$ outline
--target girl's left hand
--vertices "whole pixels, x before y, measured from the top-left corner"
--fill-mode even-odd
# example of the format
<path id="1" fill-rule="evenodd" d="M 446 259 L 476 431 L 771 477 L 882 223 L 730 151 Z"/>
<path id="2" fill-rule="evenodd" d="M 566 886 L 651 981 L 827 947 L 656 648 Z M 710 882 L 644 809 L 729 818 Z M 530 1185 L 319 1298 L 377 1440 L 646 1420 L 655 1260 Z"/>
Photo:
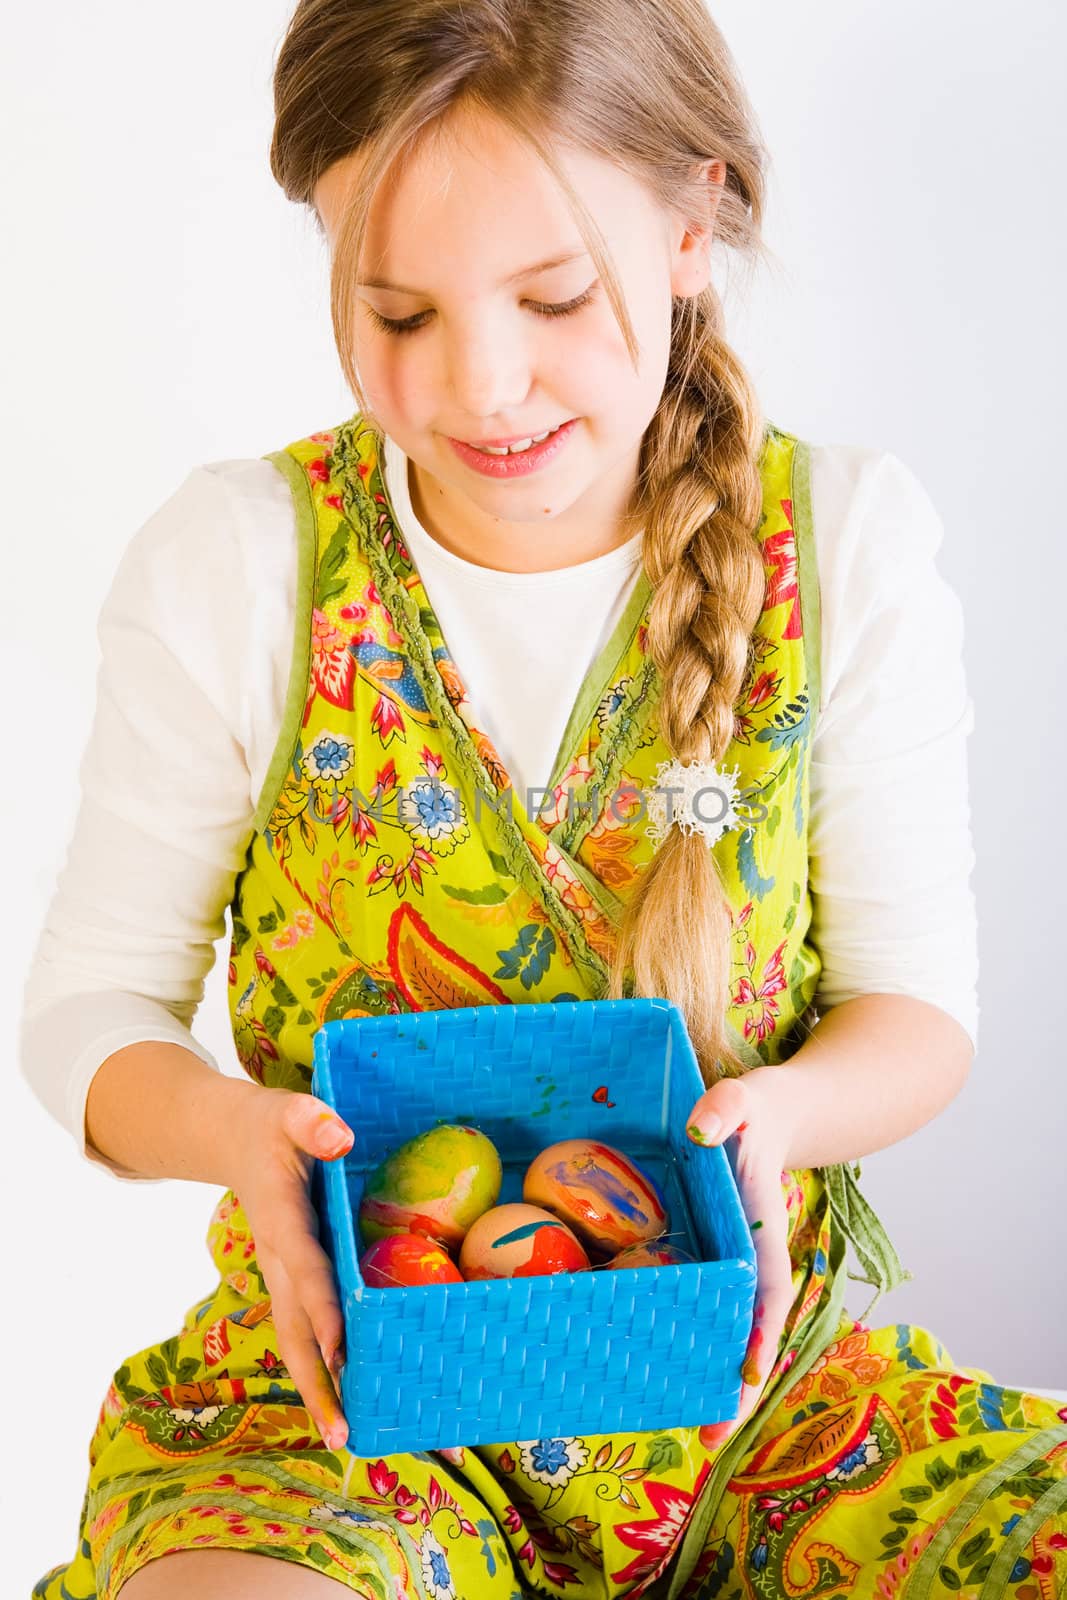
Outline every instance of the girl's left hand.
<path id="1" fill-rule="evenodd" d="M 695 1144 L 719 1145 L 728 1137 L 735 1136 L 738 1190 L 752 1232 L 758 1269 L 753 1328 L 743 1364 L 740 1409 L 737 1418 L 699 1428 L 699 1437 L 705 1446 L 720 1446 L 744 1423 L 759 1401 L 777 1359 L 779 1343 L 795 1296 L 788 1242 L 789 1217 L 782 1190 L 784 1157 L 788 1146 L 788 1129 L 774 1107 L 773 1078 L 762 1079 L 758 1068 L 739 1078 L 724 1078 L 709 1088 L 697 1101 L 690 1115 L 687 1132 Z"/>

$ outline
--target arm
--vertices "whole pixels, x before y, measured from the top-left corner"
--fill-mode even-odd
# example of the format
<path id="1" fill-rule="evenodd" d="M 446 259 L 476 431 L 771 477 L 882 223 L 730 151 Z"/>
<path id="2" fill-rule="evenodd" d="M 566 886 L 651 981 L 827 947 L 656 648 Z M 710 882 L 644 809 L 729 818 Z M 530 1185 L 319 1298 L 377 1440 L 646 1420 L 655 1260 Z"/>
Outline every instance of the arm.
<path id="1" fill-rule="evenodd" d="M 962 607 L 934 563 L 943 532 L 936 509 L 912 472 L 892 457 L 847 446 L 813 450 L 812 480 L 822 624 L 820 705 L 812 752 L 808 844 L 812 917 L 809 936 L 821 956 L 821 969 L 814 999 L 822 1019 L 788 1059 L 712 1085 L 695 1105 L 689 1135 L 700 1144 L 734 1138 L 740 1196 L 754 1235 L 759 1289 L 744 1373 L 745 1390 L 737 1425 L 754 1406 L 777 1353 L 795 1293 L 782 1172 L 844 1163 L 903 1139 L 937 1115 L 959 1090 L 971 1067 L 977 1033 L 977 930 L 974 901 L 967 879 L 974 860 L 969 827 L 965 740 L 974 719 L 962 665 Z"/>
<path id="2" fill-rule="evenodd" d="M 952 1015 L 922 1000 L 895 994 L 872 994 L 851 998 L 826 1013 L 801 1047 L 786 1063 L 755 1068 L 738 1078 L 721 1078 L 696 1102 L 688 1132 L 697 1144 L 718 1144 L 732 1136 L 735 1140 L 739 1192 L 746 1218 L 754 1228 L 758 1280 L 754 1321 L 742 1369 L 743 1387 L 738 1415 L 701 1431 L 707 1443 L 720 1444 L 747 1418 L 759 1399 L 775 1363 L 795 1293 L 789 1243 L 789 1222 L 781 1185 L 788 1170 L 844 1163 L 904 1138 L 931 1119 L 955 1096 L 967 1075 L 975 1052 L 969 1034 Z"/>
<path id="3" fill-rule="evenodd" d="M 242 625 L 257 607 L 237 601 L 245 569 L 234 523 L 210 471 L 198 471 L 129 547 L 100 618 L 102 654 L 97 714 L 82 770 L 84 797 L 63 878 L 48 917 L 25 997 L 21 1043 L 23 1071 L 46 1105 L 69 1127 L 81 1147 L 121 1177 L 182 1178 L 234 1189 L 251 1232 L 282 1359 L 325 1441 L 338 1446 L 347 1434 L 334 1385 L 345 1332 L 329 1260 L 319 1241 L 308 1185 L 315 1159 L 335 1160 L 351 1146 L 352 1132 L 315 1096 L 228 1076 L 199 1054 L 189 1028 L 245 855 L 254 806 L 246 754 L 257 755 L 255 787 L 261 785 L 277 727 L 276 704 L 266 689 L 267 731 L 255 736 L 256 687 L 243 674 L 246 661 L 272 668 L 271 685 L 286 678 L 271 649 L 286 650 L 293 622 L 285 580 L 295 548 L 291 501 L 278 508 L 276 570 L 257 573 L 256 598 L 269 597 L 279 613 L 262 649 L 250 644 Z M 256 523 L 257 544 L 271 524 Z"/>
<path id="4" fill-rule="evenodd" d="M 166 1041 L 139 1041 L 119 1049 L 103 1061 L 91 1080 L 85 1110 L 86 1143 L 105 1159 L 140 1177 L 179 1178 L 228 1187 L 235 1183 L 236 1146 L 247 1123 L 251 1100 L 263 1092 L 256 1084 L 219 1073 L 190 1051 Z"/>
<path id="5" fill-rule="evenodd" d="M 783 1162 L 788 1169 L 821 1166 L 857 1159 L 903 1139 L 933 1119 L 960 1092 L 975 1055 L 969 1035 L 957 1020 L 938 1007 L 905 995 L 873 994 L 850 999 L 824 1013 L 810 1036 L 785 1064 L 754 1069 L 745 1079 L 759 1106 L 770 1101 L 789 1132 Z"/>
<path id="6" fill-rule="evenodd" d="M 96 1167 L 124 1180 L 137 1178 L 84 1143 L 85 1105 L 90 1083 L 103 1062 L 133 1043 L 166 1045 L 170 1060 L 191 1052 L 217 1071 L 217 1058 L 190 1032 L 246 853 L 256 799 L 272 754 L 291 647 L 295 543 L 292 506 L 270 498 L 271 479 L 290 492 L 273 465 L 231 462 L 217 471 L 199 468 L 146 520 L 121 557 L 96 625 L 100 649 L 95 715 L 80 767 L 81 805 L 25 983 L 20 1041 L 20 1069 L 35 1095 Z M 247 586 L 248 541 L 255 534 L 257 583 Z"/>
<path id="7" fill-rule="evenodd" d="M 977 1034 L 977 915 L 969 878 L 975 859 L 970 826 L 966 742 L 975 720 L 963 663 L 963 611 L 959 598 L 937 568 L 944 527 L 929 495 L 907 465 L 887 453 L 826 448 L 816 452 L 813 485 L 823 622 L 823 697 L 812 749 L 809 833 L 810 935 L 823 961 L 814 1000 L 823 1019 L 786 1063 L 758 1076 L 757 1085 L 783 1103 L 788 1165 L 807 1167 L 852 1160 L 905 1138 L 935 1117 L 958 1092 L 971 1066 Z"/>
<path id="8" fill-rule="evenodd" d="M 257 1263 L 267 1289 L 280 1353 L 325 1443 L 333 1449 L 343 1444 L 348 1433 L 336 1386 L 343 1357 L 344 1325 L 329 1260 L 319 1241 L 308 1188 L 313 1159 L 334 1160 L 351 1148 L 352 1131 L 314 1095 L 225 1077 L 183 1047 L 152 1041 L 127 1045 L 104 1060 L 91 1081 L 86 1104 L 87 1137 L 101 1154 L 135 1173 L 211 1183 L 235 1189 L 255 1240 Z"/>

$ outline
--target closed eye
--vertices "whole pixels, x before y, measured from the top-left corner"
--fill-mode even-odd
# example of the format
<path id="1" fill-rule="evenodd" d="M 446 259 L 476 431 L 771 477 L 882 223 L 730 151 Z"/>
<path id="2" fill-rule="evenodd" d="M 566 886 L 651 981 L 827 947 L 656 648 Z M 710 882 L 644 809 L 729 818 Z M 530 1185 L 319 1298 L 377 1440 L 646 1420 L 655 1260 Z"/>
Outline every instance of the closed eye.
<path id="1" fill-rule="evenodd" d="M 397 335 L 412 333 L 425 325 L 425 320 L 431 313 L 425 312 L 403 320 L 387 319 L 367 304 L 365 308 L 376 326 L 384 332 Z M 596 287 L 595 281 L 586 292 L 571 301 L 553 305 L 530 302 L 530 308 L 536 315 L 544 317 L 562 317 L 575 313 L 591 301 Z"/>

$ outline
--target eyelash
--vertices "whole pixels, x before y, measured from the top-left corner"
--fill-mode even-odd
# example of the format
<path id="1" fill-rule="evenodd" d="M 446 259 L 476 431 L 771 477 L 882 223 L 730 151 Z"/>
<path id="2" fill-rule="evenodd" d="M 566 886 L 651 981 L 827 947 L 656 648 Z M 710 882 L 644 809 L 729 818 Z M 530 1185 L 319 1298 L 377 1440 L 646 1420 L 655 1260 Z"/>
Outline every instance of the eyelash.
<path id="1" fill-rule="evenodd" d="M 366 309 L 370 315 L 374 324 L 384 332 L 397 335 L 415 333 L 424 324 L 419 320 L 427 313 L 422 313 L 415 317 L 399 321 L 386 318 L 366 304 Z M 595 284 L 574 300 L 556 305 L 544 305 L 533 303 L 533 309 L 536 315 L 548 318 L 562 317 L 575 313 L 591 301 L 595 288 Z"/>

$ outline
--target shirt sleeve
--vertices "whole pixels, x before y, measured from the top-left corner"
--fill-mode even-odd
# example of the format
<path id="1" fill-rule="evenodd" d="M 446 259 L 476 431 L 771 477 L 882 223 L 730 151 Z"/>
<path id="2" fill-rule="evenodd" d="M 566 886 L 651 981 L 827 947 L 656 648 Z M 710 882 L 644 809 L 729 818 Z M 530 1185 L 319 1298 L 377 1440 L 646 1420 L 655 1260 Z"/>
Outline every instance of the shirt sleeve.
<path id="1" fill-rule="evenodd" d="M 66 858 L 44 920 L 25 985 L 20 1033 L 20 1069 L 41 1103 L 71 1133 L 80 1152 L 123 1180 L 152 1182 L 105 1159 L 85 1143 L 84 1114 L 90 1082 L 104 1059 L 125 1044 L 151 1039 L 178 1043 L 219 1071 L 218 1061 L 190 1032 L 251 834 L 255 792 L 245 752 L 235 731 L 249 715 L 243 666 L 250 601 L 241 540 L 223 478 L 209 467 L 198 467 L 136 534 L 121 559 L 96 625 L 100 651 L 94 719 L 79 771 L 81 798 Z"/>
<path id="2" fill-rule="evenodd" d="M 829 1007 L 868 993 L 904 993 L 934 1004 L 958 1019 L 976 1048 L 978 1032 L 976 904 L 969 880 L 975 862 L 969 805 L 966 740 L 974 725 L 974 707 L 964 675 L 962 603 L 935 563 L 945 530 L 932 501 L 912 471 L 893 454 L 854 447 L 824 446 L 812 450 L 812 500 L 822 608 L 822 691 L 812 755 L 809 830 L 812 937 L 823 963 L 815 1004 Z"/>

